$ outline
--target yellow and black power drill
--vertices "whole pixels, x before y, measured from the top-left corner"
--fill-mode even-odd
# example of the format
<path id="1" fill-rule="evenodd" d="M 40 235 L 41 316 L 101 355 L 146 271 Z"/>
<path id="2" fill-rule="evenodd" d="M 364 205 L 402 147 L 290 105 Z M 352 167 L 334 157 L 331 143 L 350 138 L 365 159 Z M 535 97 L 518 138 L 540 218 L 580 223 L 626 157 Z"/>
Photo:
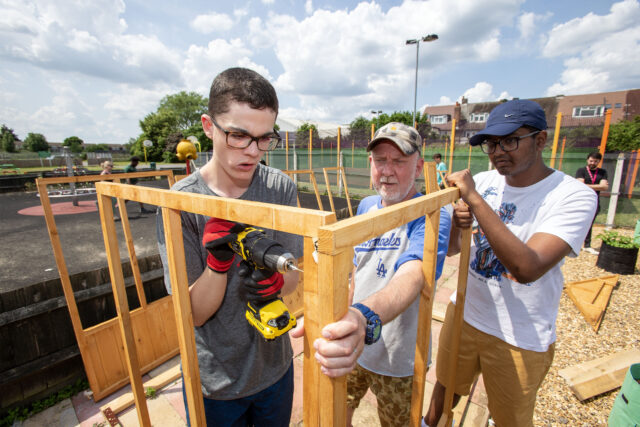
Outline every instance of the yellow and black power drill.
<path id="1" fill-rule="evenodd" d="M 241 224 L 245 227 L 241 232 L 237 233 L 238 239 L 229 243 L 233 251 L 239 255 L 255 269 L 265 269 L 283 274 L 292 270 L 301 271 L 297 266 L 295 257 L 284 249 L 282 245 L 268 237 L 263 230 Z M 248 321 L 252 325 L 268 340 L 272 340 L 287 332 L 296 325 L 296 318 L 288 310 L 282 299 L 277 298 L 259 303 L 249 301 L 245 315 Z"/>

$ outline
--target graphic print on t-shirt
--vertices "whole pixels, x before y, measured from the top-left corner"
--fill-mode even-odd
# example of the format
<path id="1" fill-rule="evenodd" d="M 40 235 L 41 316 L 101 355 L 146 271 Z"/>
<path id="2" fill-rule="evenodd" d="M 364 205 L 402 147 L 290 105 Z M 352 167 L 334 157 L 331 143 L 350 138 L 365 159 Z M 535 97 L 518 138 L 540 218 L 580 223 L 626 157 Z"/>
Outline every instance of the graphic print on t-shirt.
<path id="1" fill-rule="evenodd" d="M 489 243 L 484 233 L 480 227 L 475 226 L 473 232 L 474 243 L 476 247 L 475 256 L 470 266 L 475 272 L 488 279 L 494 279 L 498 282 L 502 280 L 502 276 L 508 275 L 509 273 L 496 256 Z M 496 212 L 504 224 L 508 224 L 513 222 L 517 208 L 514 203 L 506 203 L 502 202 L 500 207 Z M 494 187 L 490 187 L 482 194 L 483 200 L 489 195 L 497 195 L 497 189 Z"/>

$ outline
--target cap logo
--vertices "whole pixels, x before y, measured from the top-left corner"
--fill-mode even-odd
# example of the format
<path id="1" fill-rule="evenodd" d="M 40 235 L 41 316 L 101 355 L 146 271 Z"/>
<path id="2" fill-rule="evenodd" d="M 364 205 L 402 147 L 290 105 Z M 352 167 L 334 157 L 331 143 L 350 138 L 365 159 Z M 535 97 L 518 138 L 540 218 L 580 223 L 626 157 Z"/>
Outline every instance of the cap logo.
<path id="1" fill-rule="evenodd" d="M 513 116 L 513 114 L 505 114 L 504 117 L 507 118 Z"/>

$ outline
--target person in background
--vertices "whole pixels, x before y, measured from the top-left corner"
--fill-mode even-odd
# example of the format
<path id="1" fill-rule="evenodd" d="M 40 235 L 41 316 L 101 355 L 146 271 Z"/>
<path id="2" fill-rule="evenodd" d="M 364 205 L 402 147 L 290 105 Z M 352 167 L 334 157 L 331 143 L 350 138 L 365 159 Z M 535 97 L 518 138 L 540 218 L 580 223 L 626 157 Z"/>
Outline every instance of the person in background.
<path id="1" fill-rule="evenodd" d="M 105 175 L 112 174 L 113 165 L 112 161 L 109 160 L 105 160 L 101 165 L 101 166 L 103 169 L 100 174 L 101 175 Z"/>
<path id="2" fill-rule="evenodd" d="M 497 426 L 531 426 L 537 393 L 552 363 L 556 341 L 555 324 L 564 281 L 561 268 L 565 256 L 577 256 L 596 208 L 596 196 L 594 192 L 571 177 L 546 166 L 542 157 L 547 140 L 547 124 L 544 110 L 535 102 L 528 100 L 513 100 L 498 105 L 490 114 L 485 128 L 470 139 L 470 145 L 479 145 L 488 156 L 495 169 L 472 176 L 469 169 L 447 175 L 447 183 L 460 189 L 461 200 L 455 206 L 448 255 L 454 255 L 461 250 L 461 230 L 474 226 L 463 321 L 460 331 L 453 331 L 455 293 L 451 299 L 440 334 L 436 366 L 437 380 L 424 422 L 429 426 L 436 426 L 443 412 L 445 388 L 449 378 L 449 363 L 455 355 L 450 354 L 455 333 L 459 333 L 460 345 L 455 369 L 454 406 L 460 395 L 467 395 L 476 378 L 482 373 L 488 398 L 488 408 Z"/>
<path id="3" fill-rule="evenodd" d="M 425 232 L 425 217 L 420 217 L 355 247 L 350 287 L 350 303 L 355 302 L 342 319 L 323 328 L 323 336 L 332 339 L 328 341 L 320 339 L 315 342 L 316 358 L 322 366 L 321 371 L 332 378 L 347 374 L 347 425 L 351 424 L 353 415 L 362 398 L 370 388 L 377 397 L 379 420 L 383 426 L 409 426 L 420 292 L 426 284 L 422 270 Z M 372 182 L 378 195 L 367 197 L 359 204 L 357 214 L 361 215 L 422 196 L 416 189 L 416 179 L 421 176 L 424 162 L 419 151 L 420 136 L 415 128 L 393 121 L 379 129 L 366 149 L 370 152 Z M 451 221 L 449 213 L 443 207 L 440 212 L 440 222 L 438 239 L 436 279 L 440 276 L 448 245 Z M 301 327 L 294 331 L 293 336 L 301 335 Z"/>
<path id="4" fill-rule="evenodd" d="M 299 279 L 297 271 L 281 273 L 246 268 L 241 257 L 235 256 L 228 243 L 237 238 L 240 225 L 234 222 L 182 211 L 182 227 L 189 289 L 207 426 L 289 426 L 293 399 L 293 353 L 288 333 L 268 342 L 245 318 L 248 297 L 269 299 L 279 294 L 285 295 L 294 291 Z M 290 206 L 297 206 L 297 191 L 294 182 L 280 171 L 259 163 L 266 151 L 275 149 L 281 140 L 274 127 L 278 111 L 278 98 L 272 85 L 258 73 L 245 68 L 230 68 L 216 76 L 210 88 L 208 112 L 201 117 L 204 132 L 213 142 L 213 155 L 205 165 L 174 185 L 171 190 Z M 268 237 L 278 242 L 298 259 L 302 254 L 302 239 L 298 236 L 272 230 L 264 230 Z M 157 234 L 167 289 L 171 294 L 166 247 L 161 215 L 157 219 Z"/>
<path id="5" fill-rule="evenodd" d="M 447 171 L 446 165 L 442 161 L 442 157 L 440 153 L 433 154 L 433 159 L 436 163 L 437 183 L 440 189 L 444 189 L 445 185 L 443 179 L 446 175 Z"/>
<path id="6" fill-rule="evenodd" d="M 600 202 L 599 197 L 600 191 L 604 191 L 608 190 L 608 175 L 605 169 L 598 167 L 602 159 L 602 154 L 598 152 L 592 152 L 588 154 L 586 167 L 582 167 L 578 169 L 575 176 L 577 180 L 584 183 L 596 192 L 598 201 L 596 212 L 591 222 L 591 226 L 584 240 L 584 250 L 592 254 L 598 254 L 597 250 L 591 248 L 591 241 L 592 229 L 595 218 L 600 211 Z"/>
<path id="7" fill-rule="evenodd" d="M 139 163 L 139 159 L 136 155 L 130 158 L 130 164 L 124 168 L 124 173 L 132 173 L 137 171 L 137 166 Z M 156 213 L 152 210 L 147 210 L 142 202 L 139 202 L 140 208 L 140 213 L 145 214 Z M 136 185 L 138 181 L 138 178 L 128 178 L 127 183 L 132 185 Z M 129 201 L 125 200 L 125 204 Z"/>

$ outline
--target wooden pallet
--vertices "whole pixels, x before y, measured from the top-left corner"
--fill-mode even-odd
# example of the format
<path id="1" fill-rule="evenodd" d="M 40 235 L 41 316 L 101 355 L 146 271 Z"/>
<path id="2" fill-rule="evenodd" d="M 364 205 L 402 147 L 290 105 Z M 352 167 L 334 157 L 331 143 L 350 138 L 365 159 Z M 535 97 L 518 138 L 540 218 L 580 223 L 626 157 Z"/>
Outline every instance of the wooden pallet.
<path id="1" fill-rule="evenodd" d="M 621 386 L 628 368 L 631 364 L 640 362 L 640 350 L 632 348 L 611 355 L 562 369 L 557 373 L 564 378 L 571 389 L 579 400 L 584 400 L 597 395 L 614 389 Z"/>
<path id="2" fill-rule="evenodd" d="M 595 278 L 572 282 L 565 283 L 565 291 L 586 319 L 592 326 L 595 332 L 597 332 L 601 323 L 613 289 L 618 281 L 618 275 L 608 275 Z"/>

